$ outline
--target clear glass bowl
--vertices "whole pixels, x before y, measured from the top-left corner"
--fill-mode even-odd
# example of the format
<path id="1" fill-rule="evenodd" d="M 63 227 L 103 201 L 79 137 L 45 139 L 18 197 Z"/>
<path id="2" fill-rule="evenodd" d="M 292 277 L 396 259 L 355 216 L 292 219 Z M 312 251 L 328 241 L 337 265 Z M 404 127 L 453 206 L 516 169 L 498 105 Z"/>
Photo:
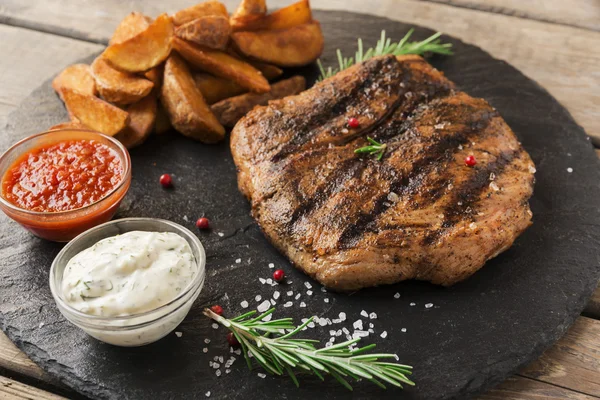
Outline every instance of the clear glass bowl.
<path id="1" fill-rule="evenodd" d="M 175 329 L 187 315 L 192 305 L 201 291 L 204 283 L 206 258 L 204 249 L 198 237 L 187 229 L 175 223 L 164 220 L 148 218 L 127 218 L 109 222 L 93 228 L 81 234 L 66 245 L 56 257 L 51 266 L 49 283 L 52 294 L 59 310 L 65 318 L 91 336 L 99 340 L 113 345 L 129 347 L 145 345 L 157 341 Z M 71 258 L 83 250 L 92 246 L 97 242 L 103 239 L 132 231 L 173 232 L 183 237 L 188 243 L 198 266 L 198 270 L 191 283 L 174 299 L 168 303 L 151 311 L 127 316 L 111 317 L 98 316 L 86 314 L 70 306 L 65 300 L 61 290 L 64 269 Z"/>
<path id="2" fill-rule="evenodd" d="M 32 211 L 18 207 L 8 201 L 0 194 L 0 209 L 9 217 L 37 236 L 51 241 L 66 242 L 90 228 L 110 220 L 116 212 L 131 183 L 131 163 L 129 154 L 125 147 L 116 139 L 94 131 L 71 129 L 63 129 L 36 134 L 28 137 L 16 143 L 0 156 L 0 179 L 2 179 L 18 157 L 31 150 L 39 147 L 69 140 L 93 140 L 103 144 L 114 150 L 118 155 L 123 166 L 123 174 L 121 182 L 110 192 L 96 202 L 87 206 L 71 210 L 59 212 L 40 212 Z"/>

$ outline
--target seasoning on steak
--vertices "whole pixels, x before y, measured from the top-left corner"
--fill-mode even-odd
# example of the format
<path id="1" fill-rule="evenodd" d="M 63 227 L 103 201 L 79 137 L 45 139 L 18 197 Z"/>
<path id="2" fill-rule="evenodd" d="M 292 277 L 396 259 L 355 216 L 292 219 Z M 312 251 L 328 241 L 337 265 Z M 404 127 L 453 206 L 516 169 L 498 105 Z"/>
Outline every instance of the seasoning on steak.
<path id="1" fill-rule="evenodd" d="M 534 164 L 504 120 L 485 100 L 473 98 L 455 88 L 453 84 L 419 56 L 385 56 L 372 59 L 348 69 L 298 95 L 270 102 L 268 106 L 256 108 L 238 123 L 232 132 L 231 149 L 238 171 L 239 188 L 251 202 L 253 215 L 270 241 L 297 266 L 329 288 L 346 291 L 410 279 L 424 280 L 447 286 L 469 277 L 488 260 L 510 247 L 517 236 L 530 225 L 532 216 L 528 203 L 534 184 Z M 367 136 L 387 145 L 382 161 L 366 154 L 356 154 L 355 150 L 368 144 Z M 359 120 L 359 128 L 351 129 L 346 122 L 353 117 Z M 472 154 L 478 163 L 467 167 L 464 159 Z"/>

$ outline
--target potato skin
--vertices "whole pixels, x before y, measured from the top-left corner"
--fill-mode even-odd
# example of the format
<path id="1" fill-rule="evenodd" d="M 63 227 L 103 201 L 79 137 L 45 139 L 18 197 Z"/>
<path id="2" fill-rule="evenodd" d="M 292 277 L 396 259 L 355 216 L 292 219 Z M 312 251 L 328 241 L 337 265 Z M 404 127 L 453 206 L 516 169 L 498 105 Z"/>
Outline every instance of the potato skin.
<path id="1" fill-rule="evenodd" d="M 234 32 L 231 37 L 237 48 L 242 54 L 251 58 L 268 63 L 283 67 L 294 67 L 306 65 L 316 60 L 322 53 L 324 46 L 324 41 L 320 25 L 316 20 L 312 22 L 277 31 L 254 31 Z"/>
<path id="2" fill-rule="evenodd" d="M 184 135 L 206 143 L 215 143 L 221 141 L 225 136 L 225 130 L 210 109 L 195 83 L 187 66 L 181 57 L 173 52 L 166 61 L 160 98 L 174 128 Z"/>
<path id="3" fill-rule="evenodd" d="M 259 93 L 268 92 L 270 89 L 267 79 L 255 68 L 251 65 L 222 51 L 205 48 L 194 44 L 179 38 L 175 36 L 173 43 L 174 49 L 194 67 L 225 79 L 231 80 L 243 87 L 251 91 Z"/>
<path id="4" fill-rule="evenodd" d="M 228 18 L 221 16 L 205 16 L 189 22 L 180 26 L 175 29 L 175 35 L 185 40 L 214 49 L 222 50 L 226 49 L 231 31 Z"/>
<path id="5" fill-rule="evenodd" d="M 248 93 L 225 99 L 216 103 L 211 106 L 212 110 L 223 125 L 229 127 L 233 127 L 242 117 L 256 106 L 263 105 L 267 105 L 270 100 L 278 99 L 299 93 L 306 89 L 306 81 L 304 77 L 300 76 L 296 76 L 283 80 L 273 84 L 270 92 L 262 94 Z"/>

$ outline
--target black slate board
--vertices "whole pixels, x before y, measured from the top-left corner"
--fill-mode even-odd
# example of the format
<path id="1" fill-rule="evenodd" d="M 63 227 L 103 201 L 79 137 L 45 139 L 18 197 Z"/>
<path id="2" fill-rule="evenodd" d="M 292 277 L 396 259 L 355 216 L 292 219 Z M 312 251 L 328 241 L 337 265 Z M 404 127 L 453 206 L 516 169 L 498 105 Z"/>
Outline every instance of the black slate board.
<path id="1" fill-rule="evenodd" d="M 4 216 L 0 217 L 0 325 L 10 338 L 43 368 L 79 392 L 93 398 L 196 398 L 211 390 L 212 398 L 347 398 L 348 392 L 331 379 L 323 384 L 310 377 L 301 377 L 302 388 L 296 389 L 288 378 L 259 378 L 239 358 L 229 374 L 218 378 L 208 364 L 214 356 L 229 354 L 223 329 L 213 330 L 201 313 L 203 307 L 219 302 L 230 314 L 241 311 L 240 302 L 245 299 L 253 306 L 256 293 L 267 299 L 275 289 L 283 293 L 278 304 L 288 301 L 287 290 L 304 293 L 292 308 L 280 308 L 279 313 L 299 318 L 315 314 L 335 319 L 342 310 L 349 315 L 344 326 L 351 328 L 362 309 L 379 314 L 374 322 L 377 333 L 364 340 L 377 343 L 382 351 L 397 352 L 403 362 L 414 365 L 416 386 L 402 393 L 397 390 L 382 391 L 367 382 L 356 383 L 353 398 L 375 397 L 417 399 L 465 398 L 493 386 L 535 358 L 561 336 L 580 313 L 600 277 L 599 163 L 585 134 L 568 113 L 548 92 L 506 63 L 473 46 L 445 36 L 453 44 L 456 56 L 433 58 L 431 62 L 471 95 L 485 98 L 499 110 L 530 153 L 537 166 L 535 194 L 531 201 L 535 222 L 512 247 L 466 281 L 448 289 L 415 282 L 362 291 L 351 295 L 325 293 L 312 281 L 314 296 L 306 296 L 305 276 L 294 269 L 267 242 L 249 215 L 249 206 L 236 187 L 235 170 L 226 143 L 208 147 L 175 134 L 155 137 L 133 152 L 133 182 L 118 217 L 143 216 L 169 219 L 193 229 L 193 221 L 203 213 L 210 217 L 214 231 L 198 234 L 207 249 L 208 273 L 206 286 L 186 320 L 177 329 L 184 334 L 180 339 L 173 334 L 155 344 L 141 348 L 118 348 L 95 341 L 65 321 L 56 309 L 48 287 L 48 270 L 61 246 L 33 237 Z M 382 28 L 397 41 L 411 26 L 381 18 L 342 12 L 314 12 L 323 25 L 327 45 L 323 59 L 325 65 L 334 65 L 336 47 L 351 55 L 357 36 L 374 45 Z M 11 116 L 0 140 L 2 151 L 18 139 L 67 119 L 62 105 L 46 81 Z M 274 288 L 257 281 L 270 276 L 269 262 L 284 268 L 293 284 Z M 158 177 L 167 171 L 175 177 L 175 190 L 163 191 L 158 184 Z M 311 329 L 310 333 L 326 341 L 332 327 Z M 414 37 L 424 38 L 433 32 L 417 26 Z M 310 80 L 316 78 L 316 67 L 301 70 Z M 385 329 L 389 333 L 386 340 L 378 336 Z M 392 297 L 397 291 L 403 295 L 398 301 Z M 298 308 L 299 301 L 306 301 L 307 308 Z"/>

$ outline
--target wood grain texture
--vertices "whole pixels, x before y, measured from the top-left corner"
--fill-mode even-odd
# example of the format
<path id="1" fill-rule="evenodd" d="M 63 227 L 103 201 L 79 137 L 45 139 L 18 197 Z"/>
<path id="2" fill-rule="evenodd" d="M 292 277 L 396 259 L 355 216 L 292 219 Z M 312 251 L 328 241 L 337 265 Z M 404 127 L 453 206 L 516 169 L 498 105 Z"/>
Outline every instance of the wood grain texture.
<path id="1" fill-rule="evenodd" d="M 8 339 L 4 332 L 0 332 L 0 371 L 2 370 L 11 371 L 38 380 L 48 382 L 51 380 L 50 376 L 32 361 Z"/>
<path id="2" fill-rule="evenodd" d="M 100 50 L 103 46 L 62 37 L 37 32 L 26 29 L 0 25 L 0 55 L 0 71 L 4 72 L 0 76 L 0 117 L 4 116 L 13 109 L 34 89 L 39 86 L 41 82 L 49 78 L 66 66 L 92 53 Z M 26 43 L 27 51 L 22 49 Z"/>
<path id="3" fill-rule="evenodd" d="M 517 376 L 515 376 L 508 379 L 494 389 L 479 397 L 478 400 L 596 400 L 597 397 L 579 393 L 553 385 L 537 381 L 533 379 Z"/>
<path id="4" fill-rule="evenodd" d="M 2 376 L 0 376 L 0 399 L 5 400 L 16 400 L 20 399 L 35 400 L 61 400 L 65 398 L 19 382 Z"/>
<path id="5" fill-rule="evenodd" d="M 460 7 L 508 15 L 517 17 L 574 26 L 577 27 L 600 31 L 600 10 L 599 3 L 595 0 L 559 1 L 534 0 L 421 0 L 419 1 L 424 1 L 435 2 Z"/>
<path id="6" fill-rule="evenodd" d="M 600 381 L 599 377 L 600 365 L 600 321 L 584 317 L 580 317 L 570 329 L 565 336 L 543 354 L 540 358 L 529 365 L 520 375 L 566 388 L 590 395 L 600 397 Z"/>
<path id="7" fill-rule="evenodd" d="M 596 49 L 600 39 L 600 32 L 472 9 L 436 3 L 410 0 L 382 0 L 378 2 L 365 2 L 358 0 L 312 0 L 313 8 L 347 10 L 378 15 L 439 30 L 486 49 L 494 56 L 507 61 L 541 84 L 568 108 L 578 122 L 594 139 L 596 144 L 600 144 L 600 91 L 592 89 L 600 87 L 600 52 Z M 88 0 L 50 0 L 42 2 L 31 0 L 5 0 L 0 8 L 0 22 L 23 26 L 97 42 L 106 42 L 120 19 L 133 10 L 155 16 L 162 12 L 172 12 L 194 3 L 190 0 L 174 0 L 167 3 L 156 0 L 134 0 L 126 2 L 115 0 L 98 1 Z M 291 0 L 272 0 L 268 3 L 272 9 L 288 4 Z M 568 2 L 569 7 L 576 8 L 580 2 L 585 5 L 594 0 Z M 228 9 L 233 10 L 238 0 L 225 0 Z"/>

